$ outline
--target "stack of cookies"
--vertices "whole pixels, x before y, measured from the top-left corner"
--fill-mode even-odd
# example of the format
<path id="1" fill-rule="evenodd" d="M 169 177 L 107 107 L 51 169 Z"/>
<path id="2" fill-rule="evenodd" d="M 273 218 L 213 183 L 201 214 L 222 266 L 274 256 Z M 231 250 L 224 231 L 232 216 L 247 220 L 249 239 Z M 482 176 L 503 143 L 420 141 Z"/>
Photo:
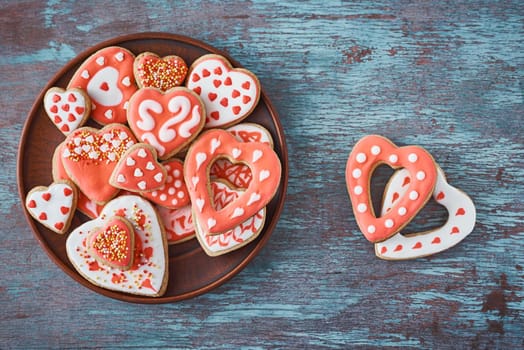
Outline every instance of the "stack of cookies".
<path id="1" fill-rule="evenodd" d="M 51 121 L 64 135 L 64 141 L 57 146 L 53 156 L 53 183 L 31 189 L 26 197 L 26 209 L 35 220 L 59 234 L 67 234 L 66 250 L 70 261 L 80 274 L 94 284 L 112 290 L 146 296 L 160 296 L 165 292 L 168 281 L 168 244 L 177 244 L 196 237 L 205 252 L 210 256 L 222 255 L 246 245 L 257 237 L 265 224 L 266 206 L 277 192 L 281 179 L 281 163 L 275 151 L 270 133 L 259 124 L 242 122 L 257 106 L 260 95 L 260 83 L 254 74 L 245 69 L 233 68 L 226 58 L 214 54 L 204 55 L 189 65 L 179 56 L 160 56 L 146 51 L 136 56 L 125 48 L 113 46 L 98 51 L 83 62 L 71 79 L 67 87 L 52 87 L 44 96 L 44 108 Z M 71 227 L 71 220 L 77 209 L 91 219 L 78 227 Z"/>

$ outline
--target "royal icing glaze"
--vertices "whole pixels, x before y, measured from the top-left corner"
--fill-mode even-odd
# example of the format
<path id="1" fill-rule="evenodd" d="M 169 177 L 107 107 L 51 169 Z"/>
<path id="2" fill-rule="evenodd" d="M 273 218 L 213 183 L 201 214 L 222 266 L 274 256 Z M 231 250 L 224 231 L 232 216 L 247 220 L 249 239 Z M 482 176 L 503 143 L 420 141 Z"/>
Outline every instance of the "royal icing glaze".
<path id="1" fill-rule="evenodd" d="M 251 179 L 251 172 L 248 166 L 239 163 L 235 164 L 232 163 L 226 159 L 219 159 L 210 167 L 210 174 L 211 178 L 225 179 L 226 180 L 238 188 L 247 188 Z M 273 147 L 273 140 L 268 130 L 257 124 L 251 123 L 241 123 L 226 129 L 229 132 L 237 138 L 237 140 L 244 142 L 261 142 Z"/>
<path id="2" fill-rule="evenodd" d="M 89 199 L 99 204 L 103 204 L 113 198 L 120 190 L 110 185 L 109 180 L 113 171 L 121 156 L 132 146 L 136 143 L 136 139 L 128 128 L 120 124 L 111 124 L 99 130 L 93 128 L 85 127 L 79 128 L 68 135 L 62 146 L 61 160 L 64 168 L 71 179 Z"/>
<path id="3" fill-rule="evenodd" d="M 399 233 L 384 241 L 375 244 L 375 251 L 377 256 L 383 259 L 396 260 L 411 259 L 436 254 L 452 247 L 461 241 L 473 231 L 476 218 L 476 209 L 471 199 L 463 192 L 447 183 L 445 176 L 442 170 L 438 167 L 436 184 L 433 193 L 433 199 L 439 204 L 445 207 L 449 215 L 445 224 L 439 228 L 425 232 L 406 235 Z M 382 216 L 393 209 L 395 205 L 408 191 L 409 184 L 412 179 L 407 169 L 400 169 L 394 173 L 386 187 L 382 209 Z"/>
<path id="4" fill-rule="evenodd" d="M 92 283 L 103 288 L 121 292 L 153 297 L 163 295 L 167 286 L 168 264 L 167 245 L 163 228 L 159 221 L 155 210 L 148 201 L 138 196 L 130 195 L 124 195 L 114 199 L 105 206 L 99 217 L 83 224 L 71 232 L 66 242 L 66 252 L 75 269 L 85 278 Z M 89 249 L 87 240 L 102 227 L 106 226 L 109 219 L 114 216 L 120 216 L 125 218 L 132 224 L 135 235 L 135 242 L 133 262 L 131 267 L 125 270 L 102 263 L 93 256 Z"/>
<path id="5" fill-rule="evenodd" d="M 129 191 L 134 192 L 152 191 L 161 188 L 166 181 L 167 176 L 165 168 L 157 160 L 156 152 L 154 148 L 144 143 L 136 143 L 128 149 L 121 157 L 114 169 L 110 178 L 109 182 L 112 186 Z"/>
<path id="6" fill-rule="evenodd" d="M 76 187 L 70 182 L 66 180 L 59 180 L 48 186 L 37 186 L 30 190 L 26 197 L 25 205 L 29 213 L 32 217 L 43 225 L 55 232 L 61 234 L 65 233 L 69 227 L 71 220 L 76 209 L 77 195 Z"/>
<path id="7" fill-rule="evenodd" d="M 182 85 L 188 72 L 188 68 L 184 60 L 180 56 L 173 55 L 162 57 L 150 52 L 144 52 L 136 57 L 134 63 L 134 74 L 139 88 L 148 87 L 154 87 L 164 91 Z"/>
<path id="8" fill-rule="evenodd" d="M 390 237 L 406 226 L 424 205 L 431 195 L 435 185 L 437 175 L 434 161 L 430 154 L 421 147 L 413 146 L 398 147 L 386 138 L 375 135 L 368 135 L 357 142 L 349 156 L 346 167 L 346 179 L 347 187 L 352 204 L 355 217 L 361 231 L 368 240 L 374 243 L 382 241 Z M 374 213 L 370 195 L 370 182 L 373 171 L 379 164 L 386 164 L 395 169 L 404 167 L 416 179 L 409 184 L 406 195 L 401 198 L 391 211 L 377 218 Z"/>
<path id="9" fill-rule="evenodd" d="M 221 234 L 240 224 L 257 213 L 261 209 L 267 205 L 277 191 L 280 182 L 281 170 L 280 160 L 272 148 L 265 144 L 252 142 L 246 143 L 240 142 L 228 132 L 220 129 L 213 129 L 204 133 L 192 144 L 187 153 L 184 165 L 184 177 L 190 196 L 193 209 L 193 220 L 198 222 L 200 229 L 207 235 Z M 249 185 L 241 195 L 226 207 L 217 210 L 214 206 L 210 194 L 210 188 L 209 169 L 215 159 L 226 158 L 233 162 L 239 162 L 248 165 L 252 174 L 252 179 Z"/>
<path id="10" fill-rule="evenodd" d="M 130 97 L 134 94 L 137 89 L 133 71 L 133 65 L 135 57 L 130 51 L 121 47 L 112 46 L 100 50 L 88 58 L 84 62 L 75 73 L 68 85 L 68 89 L 77 87 L 85 90 L 93 103 L 91 117 L 97 122 L 103 125 L 114 123 L 126 123 L 126 112 Z"/>
<path id="11" fill-rule="evenodd" d="M 177 209 L 188 205 L 190 201 L 189 196 L 183 175 L 183 168 L 184 166 L 182 161 L 177 159 L 173 159 L 163 162 L 162 165 L 166 171 L 166 181 L 161 187 L 156 190 L 148 192 L 142 192 L 141 195 L 156 204 L 171 209 Z"/>
<path id="12" fill-rule="evenodd" d="M 88 96 L 83 90 L 76 88 L 66 90 L 57 87 L 53 87 L 47 91 L 43 99 L 44 109 L 46 113 L 53 123 L 64 135 L 68 135 L 72 131 L 83 125 L 91 113 L 91 102 Z"/>
<path id="13" fill-rule="evenodd" d="M 178 152 L 192 141 L 203 128 L 205 112 L 202 102 L 196 94 L 184 87 L 176 87 L 164 93 L 154 88 L 142 88 L 131 98 L 127 118 L 130 127 L 138 138 L 143 142 L 148 143 L 156 149 L 160 159 L 167 159 Z"/>
<path id="14" fill-rule="evenodd" d="M 263 228 L 265 220 L 266 209 L 262 207 L 256 214 L 230 230 L 222 234 L 209 236 L 200 230 L 199 225 L 195 225 L 197 238 L 205 252 L 210 256 L 218 256 L 240 248 L 244 246 L 256 238 Z M 211 192 L 213 195 L 214 206 L 219 210 L 234 202 L 242 192 L 242 190 L 236 190 L 232 188 L 224 182 L 218 181 L 211 181 Z"/>
<path id="15" fill-rule="evenodd" d="M 87 239 L 87 243 L 88 249 L 97 261 L 105 265 L 125 270 L 129 269 L 133 263 L 135 243 L 135 233 L 132 225 L 125 217 L 115 216 L 108 219 L 101 228 L 95 229 Z"/>
<path id="16" fill-rule="evenodd" d="M 190 68 L 186 84 L 188 88 L 194 91 L 201 97 L 204 102 L 206 110 L 206 123 L 205 128 L 224 127 L 237 123 L 249 115 L 256 106 L 260 96 L 260 85 L 256 76 L 251 72 L 245 69 L 232 67 L 228 60 L 221 56 L 213 54 L 209 54 L 201 57 L 194 62 Z"/>
<path id="17" fill-rule="evenodd" d="M 179 209 L 169 209 L 165 207 L 156 205 L 156 208 L 159 216 L 165 228 L 168 244 L 176 244 L 184 242 L 194 237 L 195 235 L 195 230 L 192 218 L 191 209 L 191 205 L 187 205 Z"/>

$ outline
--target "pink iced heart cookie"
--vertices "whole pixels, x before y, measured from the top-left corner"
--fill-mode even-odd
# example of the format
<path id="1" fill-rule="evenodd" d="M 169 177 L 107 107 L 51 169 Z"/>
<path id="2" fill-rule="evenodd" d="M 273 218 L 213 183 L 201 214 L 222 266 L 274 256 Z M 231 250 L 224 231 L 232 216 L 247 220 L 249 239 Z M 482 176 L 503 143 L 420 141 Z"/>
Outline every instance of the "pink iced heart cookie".
<path id="1" fill-rule="evenodd" d="M 180 85 L 184 82 L 188 69 L 187 65 L 181 57 L 173 55 L 162 57 L 150 52 L 144 52 L 136 57 L 134 63 L 134 74 L 139 88 L 148 87 L 153 87 L 165 91 Z"/>
<path id="2" fill-rule="evenodd" d="M 178 209 L 169 209 L 165 207 L 156 205 L 156 208 L 159 216 L 164 225 L 166 233 L 168 244 L 176 244 L 184 242 L 194 237 L 195 235 L 195 231 L 192 218 L 191 209 L 191 204 Z"/>
<path id="3" fill-rule="evenodd" d="M 355 217 L 361 231 L 368 240 L 374 243 L 382 241 L 390 237 L 406 226 L 425 204 L 433 192 L 437 176 L 436 167 L 433 159 L 429 153 L 421 147 L 413 146 L 398 147 L 384 137 L 375 135 L 368 135 L 357 142 L 348 158 L 346 169 L 346 179 L 347 187 L 352 204 Z M 409 172 L 412 179 L 407 189 L 408 193 L 400 199 L 396 205 L 387 213 L 377 218 L 374 213 L 370 195 L 370 182 L 373 171 L 381 164 L 386 164 L 395 169 L 404 167 Z"/>
<path id="4" fill-rule="evenodd" d="M 262 208 L 253 216 L 247 219 L 239 225 L 222 234 L 210 236 L 201 231 L 197 225 L 195 225 L 197 238 L 205 252 L 210 256 L 218 256 L 240 248 L 244 246 L 255 239 L 261 231 L 264 225 L 266 213 L 266 209 Z M 214 206 L 218 210 L 222 209 L 233 202 L 242 194 L 242 190 L 233 189 L 230 185 L 225 182 L 219 181 L 213 181 L 211 184 L 211 190 L 213 197 Z"/>
<path id="5" fill-rule="evenodd" d="M 142 196 L 148 199 L 155 204 L 171 209 L 178 209 L 187 206 L 190 201 L 187 189 L 183 176 L 183 168 L 184 166 L 182 161 L 177 159 L 171 159 L 171 160 L 163 162 L 162 165 L 166 170 L 166 181 L 161 187 L 156 190 L 148 192 L 141 192 Z"/>
<path id="6" fill-rule="evenodd" d="M 63 134 L 67 135 L 72 131 L 83 125 L 88 118 L 91 112 L 91 101 L 89 97 L 82 89 L 74 88 L 66 90 L 57 87 L 53 87 L 48 90 L 45 95 L 43 101 L 45 110 L 48 116 L 54 124 Z"/>
<path id="7" fill-rule="evenodd" d="M 85 60 L 75 73 L 68 85 L 68 88 L 80 88 L 86 91 L 92 102 L 92 119 L 103 125 L 114 123 L 126 123 L 126 111 L 130 97 L 134 94 L 137 89 L 133 72 L 133 65 L 135 57 L 130 51 L 124 48 L 114 46 L 101 49 Z"/>
<path id="8" fill-rule="evenodd" d="M 120 292 L 152 297 L 161 296 L 167 287 L 168 267 L 167 245 L 162 225 L 159 221 L 156 211 L 148 201 L 138 196 L 130 195 L 125 195 L 116 198 L 108 203 L 97 218 L 81 225 L 71 232 L 66 242 L 66 251 L 69 259 L 77 271 L 90 282 L 100 287 Z M 95 257 L 92 248 L 93 235 L 97 235 L 101 232 L 101 228 L 106 228 L 115 216 L 125 218 L 132 226 L 134 233 L 134 244 L 132 262 L 129 267 L 115 267 L 114 262 L 120 261 L 117 255 L 113 256 L 111 254 L 106 257 L 101 253 L 102 257 Z M 111 247 L 112 252 L 124 252 Z M 103 241 L 99 247 L 105 246 Z"/>
<path id="9" fill-rule="evenodd" d="M 176 87 L 164 93 L 154 88 L 142 88 L 134 94 L 130 101 L 127 118 L 130 127 L 139 140 L 149 144 L 155 148 L 160 159 L 167 159 L 174 155 L 191 142 L 203 128 L 205 119 L 205 111 L 201 100 L 196 94 L 184 87 Z"/>
<path id="10" fill-rule="evenodd" d="M 149 145 L 142 143 L 137 143 L 129 148 L 121 157 L 115 167 L 108 182 L 114 187 L 133 192 L 152 191 L 158 189 L 164 185 L 167 177 L 165 167 L 158 163 L 155 149 Z"/>
<path id="11" fill-rule="evenodd" d="M 448 212 L 447 222 L 440 228 L 420 233 L 405 235 L 398 233 L 385 241 L 375 244 L 376 255 L 380 258 L 390 260 L 398 260 L 411 259 L 436 254 L 452 247 L 460 242 L 471 233 L 474 227 L 476 218 L 476 209 L 471 199 L 463 192 L 447 183 L 444 173 L 439 167 L 437 171 L 438 176 L 433 193 L 434 200 L 439 204 L 445 207 Z M 382 215 L 390 212 L 397 202 L 408 193 L 409 184 L 412 180 L 409 173 L 406 169 L 401 169 L 394 173 L 386 187 L 382 209 Z"/>
<path id="12" fill-rule="evenodd" d="M 251 179 L 252 174 L 248 166 L 239 163 L 235 164 L 232 163 L 226 159 L 219 159 L 210 167 L 210 174 L 211 178 L 224 179 L 239 188 L 247 188 Z M 241 123 L 226 129 L 229 132 L 237 138 L 237 140 L 244 142 L 261 142 L 273 147 L 273 140 L 268 130 L 258 124 L 252 123 Z"/>
<path id="13" fill-rule="evenodd" d="M 239 122 L 246 117 L 253 111 L 257 104 L 260 96 L 260 84 L 256 76 L 251 72 L 242 68 L 233 68 L 227 59 L 219 55 L 213 54 L 209 54 L 201 57 L 194 62 L 190 67 L 186 84 L 188 88 L 194 91 L 201 97 L 204 102 L 206 110 L 206 123 L 205 128 L 223 127 L 230 126 Z"/>
<path id="14" fill-rule="evenodd" d="M 123 217 L 117 216 L 113 216 L 107 220 L 101 228 L 95 229 L 87 240 L 87 247 L 96 260 L 105 265 L 125 270 L 129 269 L 132 265 L 134 256 L 135 242 L 135 233 L 132 225 L 128 220 Z"/>
<path id="15" fill-rule="evenodd" d="M 246 143 L 240 142 L 228 132 L 220 129 L 213 129 L 204 133 L 192 144 L 187 153 L 184 165 L 184 177 L 190 195 L 193 211 L 193 220 L 198 223 L 199 229 L 206 235 L 214 235 L 224 233 L 237 226 L 256 214 L 259 210 L 265 207 L 275 194 L 280 183 L 281 169 L 280 161 L 273 149 L 264 143 L 252 142 Z M 225 158 L 234 163 L 240 162 L 249 166 L 252 174 L 252 179 L 243 193 L 231 203 L 222 209 L 216 209 L 210 196 L 210 189 L 209 168 L 214 161 L 220 158 Z"/>
<path id="16" fill-rule="evenodd" d="M 25 206 L 31 216 L 36 220 L 46 227 L 55 232 L 61 234 L 65 233 L 69 227 L 74 213 L 76 209 L 77 197 L 77 192 L 76 188 L 70 181 L 64 180 L 60 180 L 53 183 L 49 186 L 37 186 L 30 190 L 26 197 Z"/>
<path id="17" fill-rule="evenodd" d="M 122 124 L 110 124 L 100 130 L 88 127 L 83 127 L 76 130 L 69 134 L 61 147 L 61 158 L 62 164 L 67 173 L 70 178 L 89 199 L 99 204 L 103 204 L 117 195 L 119 189 L 110 185 L 109 180 L 113 171 L 121 156 L 132 146 L 137 142 L 130 130 Z"/>

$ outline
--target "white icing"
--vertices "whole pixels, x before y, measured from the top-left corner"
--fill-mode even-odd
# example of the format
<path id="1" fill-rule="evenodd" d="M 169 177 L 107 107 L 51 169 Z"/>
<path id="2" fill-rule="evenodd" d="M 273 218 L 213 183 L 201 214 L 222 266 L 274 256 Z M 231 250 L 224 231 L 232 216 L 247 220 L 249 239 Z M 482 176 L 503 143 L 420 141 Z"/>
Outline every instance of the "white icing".
<path id="1" fill-rule="evenodd" d="M 409 259 L 436 254 L 456 245 L 471 233 L 474 227 L 476 218 L 476 209 L 471 199 L 463 192 L 447 183 L 443 171 L 437 167 L 437 179 L 433 193 L 433 197 L 439 204 L 444 206 L 448 213 L 448 219 L 442 227 L 422 233 L 406 236 L 398 233 L 385 241 L 375 244 L 376 255 L 382 258 L 396 260 Z M 384 196 L 384 203 L 390 203 L 382 207 L 382 215 L 392 208 L 400 198 L 406 194 L 409 186 L 403 184 L 404 178 L 410 175 L 408 170 L 402 169 L 394 173 L 386 187 L 386 192 Z M 394 192 L 400 195 L 397 199 L 393 200 Z M 464 215 L 456 215 L 460 208 Z M 438 199 L 440 194 L 444 195 L 443 199 Z M 455 227 L 459 232 L 453 233 Z M 403 248 L 395 250 L 399 245 Z"/>
<path id="2" fill-rule="evenodd" d="M 269 178 L 270 175 L 270 171 L 266 169 L 265 170 L 261 170 L 259 174 L 259 181 L 261 182 L 268 178 Z"/>
<path id="3" fill-rule="evenodd" d="M 138 115 L 139 119 L 137 120 L 136 124 L 139 129 L 143 131 L 150 131 L 154 129 L 155 125 L 155 119 L 150 113 L 150 110 L 157 114 L 159 114 L 163 112 L 162 104 L 154 100 L 146 99 L 141 102 L 138 107 Z"/>
<path id="4" fill-rule="evenodd" d="M 197 172 L 198 170 L 202 164 L 207 158 L 207 156 L 206 154 L 202 152 L 198 152 L 196 155 L 196 161 L 197 163 L 196 168 Z"/>
<path id="5" fill-rule="evenodd" d="M 117 84 L 119 76 L 118 70 L 112 67 L 105 67 L 97 72 L 91 79 L 87 85 L 87 93 L 96 102 L 104 106 L 118 106 L 123 99 L 123 92 L 119 89 Z M 101 89 L 103 83 L 107 83 L 108 91 Z"/>
<path id="6" fill-rule="evenodd" d="M 381 148 L 379 146 L 375 145 L 371 147 L 371 152 L 373 155 L 377 155 L 380 154 L 381 150 Z"/>
<path id="7" fill-rule="evenodd" d="M 364 163 L 367 159 L 366 155 L 363 153 L 358 153 L 356 156 L 356 161 L 359 163 Z"/>
<path id="8" fill-rule="evenodd" d="M 263 156 L 263 152 L 259 150 L 255 150 L 253 153 L 253 155 L 252 162 L 254 163 L 258 160 Z"/>

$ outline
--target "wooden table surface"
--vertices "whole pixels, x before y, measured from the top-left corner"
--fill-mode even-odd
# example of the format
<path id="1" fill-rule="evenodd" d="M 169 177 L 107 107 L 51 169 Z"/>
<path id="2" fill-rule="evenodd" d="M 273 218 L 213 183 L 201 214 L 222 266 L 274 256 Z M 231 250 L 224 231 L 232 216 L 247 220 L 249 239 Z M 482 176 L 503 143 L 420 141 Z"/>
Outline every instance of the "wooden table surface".
<path id="1" fill-rule="evenodd" d="M 0 6 L 0 104 L 3 113 L 0 134 L 5 150 L 2 156 L 0 208 L 6 217 L 1 221 L 0 252 L 0 348 L 118 348 L 122 347 L 223 348 L 346 348 L 350 346 L 449 349 L 502 349 L 524 347 L 524 95 L 524 10 L 521 1 L 448 1 L 309 2 L 275 1 L 175 1 L 117 2 L 1 1 Z M 51 261 L 34 237 L 25 219 L 16 184 L 16 159 L 21 130 L 32 104 L 49 79 L 66 63 L 89 46 L 123 34 L 151 31 L 178 33 L 198 39 L 225 51 L 257 75 L 280 115 L 288 146 L 290 171 L 286 203 L 281 218 L 264 250 L 241 272 L 225 284 L 203 295 L 183 302 L 157 305 L 134 304 L 106 298 L 76 283 Z M 478 217 L 474 231 L 456 247 L 435 256 L 403 262 L 382 261 L 374 256 L 373 247 L 357 229 L 346 189 L 344 175 L 345 162 L 354 143 L 366 134 L 381 134 L 400 145 L 417 144 L 426 148 L 443 168 L 451 184 L 468 193 L 476 204 Z M 420 213 L 410 232 L 444 223 L 446 211 L 436 205 Z"/>

